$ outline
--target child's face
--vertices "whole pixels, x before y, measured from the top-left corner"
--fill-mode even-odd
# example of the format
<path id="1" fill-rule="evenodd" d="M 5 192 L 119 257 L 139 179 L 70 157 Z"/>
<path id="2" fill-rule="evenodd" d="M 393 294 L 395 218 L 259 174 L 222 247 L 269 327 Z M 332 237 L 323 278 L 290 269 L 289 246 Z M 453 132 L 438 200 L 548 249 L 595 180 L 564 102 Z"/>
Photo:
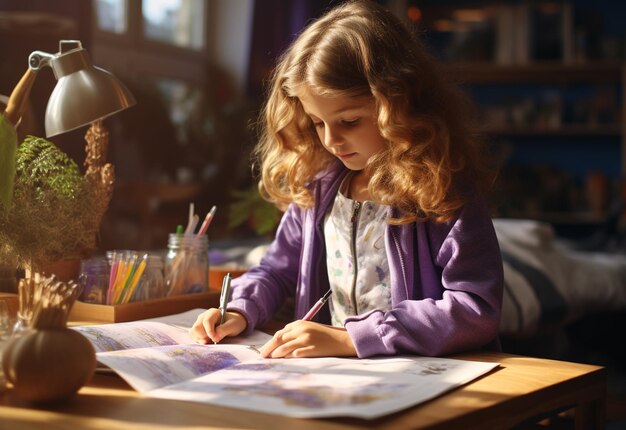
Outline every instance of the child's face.
<path id="1" fill-rule="evenodd" d="M 371 97 L 321 96 L 306 89 L 299 94 L 299 99 L 303 106 L 304 110 L 310 117 L 316 129 L 319 139 L 327 150 L 342 161 L 347 168 L 357 171 L 364 169 L 369 158 L 385 148 L 385 141 L 378 130 L 376 110 L 374 101 Z"/>

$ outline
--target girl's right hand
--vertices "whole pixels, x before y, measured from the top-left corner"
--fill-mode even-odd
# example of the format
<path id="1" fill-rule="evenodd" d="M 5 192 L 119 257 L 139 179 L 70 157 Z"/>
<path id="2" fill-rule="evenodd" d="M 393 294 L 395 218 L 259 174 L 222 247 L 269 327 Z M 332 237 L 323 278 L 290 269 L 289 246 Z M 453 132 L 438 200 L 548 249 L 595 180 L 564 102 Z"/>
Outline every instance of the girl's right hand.
<path id="1" fill-rule="evenodd" d="M 221 341 L 224 337 L 231 336 L 236 336 L 244 331 L 247 326 L 247 322 L 242 314 L 235 312 L 227 312 L 224 324 L 219 324 L 221 317 L 221 310 L 216 308 L 211 308 L 199 315 L 196 321 L 189 332 L 190 336 L 198 343 L 202 344 L 206 344 L 210 341 L 217 343 Z"/>

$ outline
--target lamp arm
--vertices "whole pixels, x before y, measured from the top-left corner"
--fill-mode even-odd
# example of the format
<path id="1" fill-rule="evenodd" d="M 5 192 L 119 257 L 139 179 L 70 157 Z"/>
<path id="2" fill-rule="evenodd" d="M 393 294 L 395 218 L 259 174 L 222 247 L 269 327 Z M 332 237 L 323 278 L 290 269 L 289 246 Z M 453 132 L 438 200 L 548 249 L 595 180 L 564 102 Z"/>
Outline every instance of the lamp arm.
<path id="1" fill-rule="evenodd" d="M 42 67 L 49 66 L 51 60 L 55 58 L 54 54 L 50 54 L 42 51 L 33 51 L 29 56 L 29 68 L 34 71 L 39 71 Z"/>
<path id="2" fill-rule="evenodd" d="M 8 121 L 14 125 L 17 125 L 25 110 L 27 100 L 36 76 L 36 71 L 34 71 L 29 68 L 22 77 L 13 90 L 8 101 L 4 114 Z"/>
<path id="3" fill-rule="evenodd" d="M 54 55 L 40 51 L 33 51 L 29 57 L 29 68 L 22 77 L 13 90 L 8 101 L 4 114 L 8 121 L 15 125 L 17 125 L 24 112 L 29 95 L 36 77 L 36 74 L 42 67 L 49 66 L 50 60 L 54 58 Z"/>

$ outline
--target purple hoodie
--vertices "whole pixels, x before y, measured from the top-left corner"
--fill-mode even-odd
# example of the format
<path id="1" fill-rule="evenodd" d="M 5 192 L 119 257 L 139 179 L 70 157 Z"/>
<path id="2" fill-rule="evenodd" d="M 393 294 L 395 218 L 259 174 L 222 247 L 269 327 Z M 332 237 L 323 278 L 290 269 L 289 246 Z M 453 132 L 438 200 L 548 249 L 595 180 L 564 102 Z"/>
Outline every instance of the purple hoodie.
<path id="1" fill-rule="evenodd" d="M 477 197 L 467 203 L 454 220 L 445 223 L 419 222 L 396 226 L 388 225 L 385 234 L 385 244 L 389 262 L 392 309 L 386 312 L 375 310 L 346 319 L 345 326 L 361 358 L 379 355 L 414 354 L 426 356 L 436 356 L 477 349 L 499 350 L 498 334 L 503 288 L 503 266 L 495 231 L 484 200 Z M 283 216 L 275 238 L 260 264 L 232 282 L 233 290 L 228 309 L 242 313 L 248 321 L 247 332 L 269 321 L 288 297 L 295 297 L 295 318 L 301 318 L 330 287 L 327 274 L 323 224 L 324 217 L 331 205 L 343 178 L 349 172 L 339 164 L 320 176 L 311 186 L 316 204 L 312 209 L 302 209 L 292 203 Z M 313 320 L 327 324 L 331 321 L 328 307 L 324 307 Z"/>

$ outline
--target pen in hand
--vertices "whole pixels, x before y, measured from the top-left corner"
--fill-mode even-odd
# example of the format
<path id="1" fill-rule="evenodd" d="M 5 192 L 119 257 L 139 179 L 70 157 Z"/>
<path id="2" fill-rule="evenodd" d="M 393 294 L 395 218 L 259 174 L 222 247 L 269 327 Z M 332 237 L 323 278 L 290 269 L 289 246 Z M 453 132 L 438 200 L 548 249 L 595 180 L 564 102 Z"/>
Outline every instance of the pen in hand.
<path id="1" fill-rule="evenodd" d="M 306 314 L 302 319 L 304 321 L 309 321 L 315 316 L 328 300 L 330 296 L 332 293 L 332 289 L 329 289 L 324 295 L 323 297 L 318 300 L 315 304 Z"/>
<path id="2" fill-rule="evenodd" d="M 230 273 L 227 273 L 223 280 L 220 297 L 220 308 L 221 314 L 220 325 L 224 323 L 226 318 L 226 310 L 227 304 L 230 294 L 231 280 L 232 278 Z"/>

